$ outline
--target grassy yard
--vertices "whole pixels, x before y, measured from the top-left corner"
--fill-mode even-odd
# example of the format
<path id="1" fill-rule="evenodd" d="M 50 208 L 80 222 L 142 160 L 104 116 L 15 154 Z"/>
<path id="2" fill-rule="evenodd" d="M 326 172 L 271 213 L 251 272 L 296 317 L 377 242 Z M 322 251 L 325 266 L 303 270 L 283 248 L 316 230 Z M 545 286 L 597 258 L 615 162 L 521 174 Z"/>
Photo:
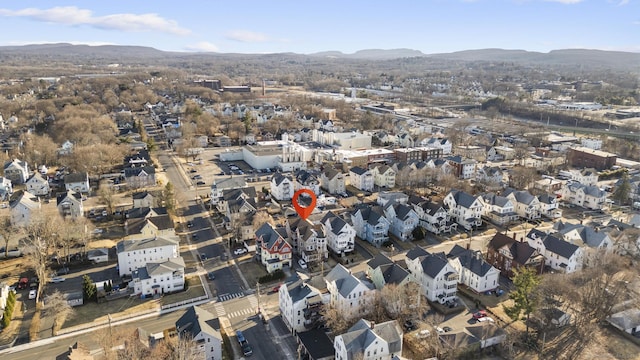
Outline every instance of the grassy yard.
<path id="1" fill-rule="evenodd" d="M 238 264 L 240 270 L 247 282 L 250 287 L 254 287 L 257 283 L 259 278 L 267 274 L 266 268 L 260 264 L 253 260 L 249 260 Z"/>
<path id="2" fill-rule="evenodd" d="M 75 307 L 73 316 L 67 319 L 62 327 L 63 329 L 85 323 L 108 320 L 108 315 L 115 318 L 131 314 L 140 313 L 147 310 L 159 308 L 159 301 L 150 299 L 143 300 L 137 297 L 131 297 L 129 298 L 123 298 L 98 304 L 95 302 L 88 302 L 81 306 Z"/>
<path id="3" fill-rule="evenodd" d="M 166 305 L 175 303 L 194 298 L 200 297 L 205 295 L 205 291 L 200 280 L 198 276 L 193 276 L 185 279 L 188 286 L 187 290 L 171 294 L 164 295 L 161 299 L 161 305 Z"/>

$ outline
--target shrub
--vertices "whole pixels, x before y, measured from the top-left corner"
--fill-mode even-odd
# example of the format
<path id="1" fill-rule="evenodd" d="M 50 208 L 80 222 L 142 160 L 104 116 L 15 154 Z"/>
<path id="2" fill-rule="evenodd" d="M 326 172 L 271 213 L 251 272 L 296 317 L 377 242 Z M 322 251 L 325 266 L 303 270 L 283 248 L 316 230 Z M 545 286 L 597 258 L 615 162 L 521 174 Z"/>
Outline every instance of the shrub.
<path id="1" fill-rule="evenodd" d="M 285 275 L 285 273 L 280 269 L 277 270 L 270 274 L 265 275 L 259 278 L 258 281 L 260 283 L 267 283 L 272 281 L 284 279 Z"/>

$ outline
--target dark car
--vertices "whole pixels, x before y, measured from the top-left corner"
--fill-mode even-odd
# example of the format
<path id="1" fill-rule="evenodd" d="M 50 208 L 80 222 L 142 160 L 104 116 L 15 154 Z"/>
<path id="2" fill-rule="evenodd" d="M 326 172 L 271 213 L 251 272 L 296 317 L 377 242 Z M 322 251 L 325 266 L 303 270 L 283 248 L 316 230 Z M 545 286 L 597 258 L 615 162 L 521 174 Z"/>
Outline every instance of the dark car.
<path id="1" fill-rule="evenodd" d="M 243 355 L 248 357 L 252 356 L 253 353 L 251 345 L 247 342 L 243 343 L 245 344 L 242 344 Z"/>
<path id="2" fill-rule="evenodd" d="M 417 328 L 416 324 L 412 321 L 410 320 L 406 320 L 403 325 L 406 331 L 414 331 L 412 330 L 418 329 Z"/>
<path id="3" fill-rule="evenodd" d="M 200 185 L 205 185 L 205 182 L 201 180 L 200 180 L 195 184 Z"/>
<path id="4" fill-rule="evenodd" d="M 200 256 L 202 261 L 204 261 L 208 259 L 208 255 L 207 257 L 206 253 L 201 253 Z"/>
<path id="5" fill-rule="evenodd" d="M 190 228 L 194 225 L 193 224 L 192 221 L 188 221 L 187 223 L 187 227 Z"/>
<path id="6" fill-rule="evenodd" d="M 453 329 L 452 328 L 448 326 L 444 326 L 442 329 L 445 331 L 443 332 L 451 332 Z"/>
<path id="7" fill-rule="evenodd" d="M 214 272 L 209 272 L 207 275 L 207 276 L 209 280 L 213 280 L 215 279 L 215 275 Z"/>

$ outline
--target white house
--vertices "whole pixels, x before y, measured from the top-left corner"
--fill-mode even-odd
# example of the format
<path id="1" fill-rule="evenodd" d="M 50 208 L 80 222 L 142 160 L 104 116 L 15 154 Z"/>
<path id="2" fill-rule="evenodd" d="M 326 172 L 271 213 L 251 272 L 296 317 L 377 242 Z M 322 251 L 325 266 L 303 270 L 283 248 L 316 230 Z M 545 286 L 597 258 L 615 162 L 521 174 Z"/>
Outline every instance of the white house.
<path id="1" fill-rule="evenodd" d="M 606 199 L 606 192 L 595 186 L 587 186 L 574 181 L 573 183 L 565 185 L 562 189 L 562 200 L 567 203 L 583 207 L 587 209 L 595 210 L 599 210 L 604 207 Z"/>
<path id="2" fill-rule="evenodd" d="M 352 274 L 351 271 L 339 263 L 324 277 L 325 281 L 330 297 L 330 306 L 336 309 L 343 316 L 348 319 L 359 317 L 368 312 L 374 298 L 375 288 L 372 283 L 364 279 L 359 278 Z"/>
<path id="3" fill-rule="evenodd" d="M 179 256 L 179 245 L 178 241 L 162 237 L 151 238 L 138 240 L 123 240 L 117 243 L 116 248 L 120 276 L 129 275 L 135 270 L 145 266 L 150 262 L 162 262 Z"/>
<path id="4" fill-rule="evenodd" d="M 159 199 L 148 191 L 140 191 L 138 192 L 134 192 L 132 195 L 133 204 L 133 208 L 152 208 L 156 207 L 162 204 L 157 204 Z"/>
<path id="5" fill-rule="evenodd" d="M 602 139 L 592 138 L 582 138 L 581 141 L 581 146 L 584 147 L 594 150 L 600 150 L 602 147 L 603 142 Z"/>
<path id="6" fill-rule="evenodd" d="M 480 251 L 474 251 L 455 245 L 447 255 L 450 263 L 459 275 L 459 282 L 465 285 L 477 293 L 482 293 L 486 291 L 495 289 L 499 286 L 500 270 L 494 267 L 485 261 Z"/>
<path id="7" fill-rule="evenodd" d="M 8 200 L 13 193 L 13 189 L 11 180 L 5 177 L 0 177 L 0 200 L 4 201 Z"/>
<path id="8" fill-rule="evenodd" d="M 452 144 L 448 139 L 432 138 L 426 138 L 421 141 L 420 146 L 425 147 L 438 148 L 442 149 L 442 154 L 444 155 L 448 155 L 452 153 Z"/>
<path id="9" fill-rule="evenodd" d="M 64 182 L 66 190 L 72 190 L 76 192 L 83 193 L 88 193 L 90 190 L 88 174 L 89 173 L 84 172 L 69 174 L 64 177 Z"/>
<path id="10" fill-rule="evenodd" d="M 384 207 L 384 213 L 386 218 L 390 224 L 389 231 L 398 238 L 403 241 L 409 241 L 413 239 L 413 230 L 418 226 L 419 218 L 417 214 L 410 205 L 392 202 L 388 202 Z"/>
<path id="11" fill-rule="evenodd" d="M 234 189 L 238 189 L 247 187 L 247 184 L 243 176 L 238 176 L 236 177 L 232 177 L 221 179 L 214 179 L 210 191 L 210 201 L 211 205 L 216 206 L 220 200 L 223 196 L 225 190 Z"/>
<path id="12" fill-rule="evenodd" d="M 438 234 L 446 232 L 450 233 L 451 231 L 457 228 L 457 223 L 451 221 L 450 215 L 444 208 L 442 204 L 436 203 L 420 197 L 412 197 L 409 201 L 419 218 L 419 225 L 431 233 Z"/>
<path id="13" fill-rule="evenodd" d="M 129 286 L 134 288 L 134 294 L 146 297 L 184 290 L 184 272 L 185 264 L 182 257 L 178 256 L 164 261 L 156 262 L 149 262 L 144 266 L 132 271 L 132 282 Z"/>
<path id="14" fill-rule="evenodd" d="M 331 194 L 342 194 L 346 192 L 345 175 L 341 172 L 331 167 L 327 167 L 321 174 L 320 180 L 320 184 L 321 188 Z"/>
<path id="15" fill-rule="evenodd" d="M 375 246 L 379 247 L 388 240 L 388 234 L 390 226 L 390 222 L 385 218 L 383 209 L 379 206 L 360 206 L 351 212 L 351 221 L 358 237 L 369 242 Z"/>
<path id="16" fill-rule="evenodd" d="M 30 173 L 28 163 L 17 159 L 10 160 L 12 161 L 7 161 L 4 165 L 4 177 L 10 179 L 13 184 L 24 184 L 28 177 Z"/>
<path id="17" fill-rule="evenodd" d="M 396 172 L 390 167 L 388 165 L 378 164 L 379 165 L 372 166 L 370 170 L 373 175 L 374 179 L 374 183 L 376 187 L 390 189 L 395 187 Z"/>
<path id="18" fill-rule="evenodd" d="M 538 219 L 541 217 L 540 212 L 540 205 L 537 197 L 533 195 L 527 191 L 517 191 L 513 188 L 509 188 L 504 191 L 503 196 L 513 201 L 515 208 L 516 213 L 523 219 L 532 220 Z"/>
<path id="19" fill-rule="evenodd" d="M 421 287 L 427 299 L 441 304 L 450 303 L 457 299 L 457 287 L 459 276 L 455 269 L 448 261 L 444 253 L 430 253 L 420 247 L 415 247 L 406 254 L 406 263 L 409 271 L 415 280 Z"/>
<path id="20" fill-rule="evenodd" d="M 255 233 L 256 238 L 257 256 L 261 263 L 265 266 L 268 273 L 283 269 L 283 267 L 291 267 L 292 257 L 292 246 L 284 239 L 287 236 L 285 228 L 274 229 L 269 223 L 264 223 Z M 278 230 L 282 230 L 281 234 Z"/>
<path id="21" fill-rule="evenodd" d="M 82 217 L 84 217 L 84 210 L 82 196 L 80 193 L 69 190 L 57 196 L 56 201 L 57 207 L 60 214 L 63 218 L 69 217 L 75 219 Z"/>
<path id="22" fill-rule="evenodd" d="M 352 326 L 347 332 L 336 336 L 334 342 L 335 360 L 387 360 L 400 359 L 402 352 L 403 332 L 397 321 L 393 320 L 377 324 L 368 321 L 364 319 L 360 319 L 357 323 Z"/>
<path id="23" fill-rule="evenodd" d="M 312 171 L 301 169 L 303 170 L 298 170 L 295 174 L 294 190 L 297 191 L 301 189 L 307 189 L 311 190 L 314 194 L 319 195 L 321 194 L 320 185 L 320 181 L 316 175 Z"/>
<path id="24" fill-rule="evenodd" d="M 571 180 L 576 181 L 584 185 L 593 186 L 597 185 L 599 175 L 597 170 L 593 168 L 585 168 L 580 170 L 576 169 L 572 169 L 568 171 L 571 176 Z"/>
<path id="25" fill-rule="evenodd" d="M 562 211 L 559 207 L 559 203 L 557 198 L 555 195 L 545 194 L 539 195 L 538 198 L 540 210 L 541 215 L 550 219 L 557 219 L 562 217 Z"/>
<path id="26" fill-rule="evenodd" d="M 475 227 L 482 225 L 482 212 L 484 207 L 480 199 L 463 191 L 455 190 L 451 190 L 444 198 L 443 202 L 452 219 L 455 219 L 456 222 L 467 230 L 471 230 Z"/>
<path id="27" fill-rule="evenodd" d="M 593 249 L 601 249 L 609 251 L 613 249 L 613 243 L 607 232 L 592 228 L 592 227 L 581 224 L 577 224 L 565 223 L 560 221 L 554 224 L 554 228 L 561 236 L 563 240 L 571 242 L 573 244 L 580 246 L 586 246 Z"/>
<path id="28" fill-rule="evenodd" d="M 279 201 L 291 200 L 294 194 L 295 188 L 293 180 L 290 176 L 279 173 L 275 173 L 272 177 L 270 184 L 271 196 L 275 199 Z"/>
<path id="29" fill-rule="evenodd" d="M 209 312 L 197 306 L 192 306 L 176 321 L 175 326 L 178 336 L 185 337 L 194 341 L 197 345 L 198 359 L 213 360 L 222 360 L 222 355 L 223 339 L 220 332 L 221 327 L 219 319 Z"/>
<path id="30" fill-rule="evenodd" d="M 490 193 L 480 195 L 480 199 L 483 204 L 483 216 L 489 219 L 493 223 L 502 226 L 509 224 L 514 221 L 516 221 L 519 217 L 515 210 L 512 199 Z"/>
<path id="31" fill-rule="evenodd" d="M 41 204 L 39 198 L 27 191 L 24 191 L 19 194 L 9 203 L 11 222 L 13 226 L 19 227 L 28 225 L 30 223 L 32 215 L 37 211 L 41 209 Z"/>
<path id="32" fill-rule="evenodd" d="M 374 185 L 374 177 L 371 171 L 357 166 L 351 168 L 349 172 L 350 184 L 354 187 L 360 190 L 365 191 L 373 191 Z"/>
<path id="33" fill-rule="evenodd" d="M 36 172 L 25 182 L 26 188 L 29 192 L 37 196 L 46 196 L 50 195 L 50 188 L 48 180 L 44 178 L 41 174 Z"/>
<path id="34" fill-rule="evenodd" d="M 580 247 L 569 242 L 533 228 L 527 235 L 527 240 L 530 246 L 538 251 L 545 259 L 545 265 L 555 270 L 566 273 L 570 273 L 582 269 L 583 255 L 583 251 Z"/>
<path id="35" fill-rule="evenodd" d="M 326 235 L 327 247 L 334 253 L 340 256 L 350 253 L 354 250 L 356 232 L 353 227 L 340 217 L 331 212 L 327 212 L 321 221 L 325 235 Z"/>
<path id="36" fill-rule="evenodd" d="M 279 291 L 279 305 L 280 313 L 285 324 L 293 334 L 307 330 L 315 324 L 315 320 L 319 317 L 319 310 L 323 302 L 322 296 L 319 290 L 306 283 L 300 281 L 289 284 L 280 286 Z M 316 314 L 312 314 L 315 310 Z"/>
<path id="37" fill-rule="evenodd" d="M 329 257 L 328 256 L 326 236 L 324 232 L 321 224 L 314 224 L 308 219 L 304 219 L 298 217 L 287 220 L 286 227 L 288 238 L 292 241 L 294 250 L 298 256 L 302 258 L 307 263 L 318 263 Z"/>

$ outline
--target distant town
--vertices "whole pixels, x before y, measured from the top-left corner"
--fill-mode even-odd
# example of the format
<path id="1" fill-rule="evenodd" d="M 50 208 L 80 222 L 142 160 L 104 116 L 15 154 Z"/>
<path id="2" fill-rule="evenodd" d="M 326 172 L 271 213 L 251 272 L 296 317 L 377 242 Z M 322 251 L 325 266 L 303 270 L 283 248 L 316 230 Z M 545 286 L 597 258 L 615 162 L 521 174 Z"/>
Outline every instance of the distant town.
<path id="1" fill-rule="evenodd" d="M 209 65 L 208 59 L 171 57 L 135 61 L 124 49 L 121 58 L 87 54 L 62 55 L 44 66 L 36 60 L 22 64 L 20 53 L 6 53 L 1 64 L 0 138 L 4 168 L 0 181 L 0 357 L 10 359 L 339 359 L 635 359 L 640 351 L 640 112 L 638 86 L 621 70 L 573 69 L 567 65 L 431 58 L 406 58 L 375 60 L 306 58 L 283 54 L 272 68 L 269 57 L 221 56 Z M 303 188 L 315 194 L 315 206 L 306 219 L 295 212 L 294 193 Z M 309 206 L 309 197 L 303 194 L 296 205 Z"/>

